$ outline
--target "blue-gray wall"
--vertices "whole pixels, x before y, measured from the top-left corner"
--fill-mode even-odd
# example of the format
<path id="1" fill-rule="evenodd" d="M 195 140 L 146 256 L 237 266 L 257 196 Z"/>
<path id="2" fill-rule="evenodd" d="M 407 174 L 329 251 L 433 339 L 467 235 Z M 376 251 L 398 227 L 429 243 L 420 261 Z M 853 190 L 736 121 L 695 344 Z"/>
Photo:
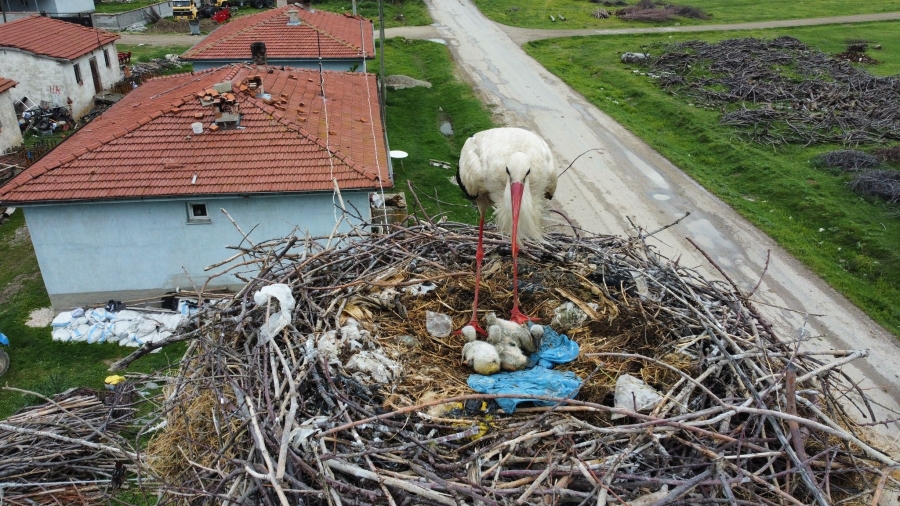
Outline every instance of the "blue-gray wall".
<path id="1" fill-rule="evenodd" d="M 242 237 L 220 209 L 224 208 L 255 243 L 286 236 L 297 226 L 297 235 L 329 235 L 341 211 L 333 206 L 331 193 L 284 196 L 258 196 L 239 198 L 141 201 L 32 206 L 23 208 L 44 281 L 54 308 L 63 309 L 93 302 L 100 303 L 110 299 L 129 300 L 145 294 L 156 294 L 179 287 L 193 289 L 185 270 L 197 285 L 202 286 L 209 276 L 225 268 L 221 267 L 207 272 L 203 268 L 231 257 L 236 251 L 225 247 L 240 244 Z M 187 202 L 206 204 L 212 221 L 208 224 L 188 224 Z M 351 204 L 361 212 L 368 213 L 368 192 L 341 192 L 349 210 Z M 209 286 L 243 286 L 243 282 L 230 275 L 216 278 Z M 344 222 L 341 229 L 346 231 L 351 227 Z"/>
<path id="2" fill-rule="evenodd" d="M 352 60 L 322 60 L 322 66 L 323 70 L 336 71 L 352 71 L 363 72 L 366 68 L 366 61 L 362 58 Z M 320 62 L 316 59 L 267 59 L 267 65 L 275 67 L 285 66 L 297 68 L 307 68 L 318 69 Z M 219 67 L 233 63 L 249 63 L 251 60 L 243 60 L 225 61 L 219 60 L 211 61 L 207 60 L 205 61 L 195 61 L 191 62 L 194 71 L 200 71 Z M 353 68 L 355 64 L 357 68 Z"/>

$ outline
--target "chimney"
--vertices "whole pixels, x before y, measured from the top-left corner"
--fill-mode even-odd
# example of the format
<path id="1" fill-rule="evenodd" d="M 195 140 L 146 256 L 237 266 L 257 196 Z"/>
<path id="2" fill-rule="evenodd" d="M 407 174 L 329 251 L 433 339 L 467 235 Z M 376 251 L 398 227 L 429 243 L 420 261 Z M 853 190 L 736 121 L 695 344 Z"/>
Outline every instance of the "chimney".
<path id="1" fill-rule="evenodd" d="M 253 42 L 250 46 L 251 57 L 255 65 L 267 65 L 266 50 L 266 46 L 264 42 Z"/>
<path id="2" fill-rule="evenodd" d="M 289 26 L 299 26 L 301 23 L 299 15 L 299 11 L 294 8 L 289 9 L 287 12 L 289 20 L 287 24 Z"/>

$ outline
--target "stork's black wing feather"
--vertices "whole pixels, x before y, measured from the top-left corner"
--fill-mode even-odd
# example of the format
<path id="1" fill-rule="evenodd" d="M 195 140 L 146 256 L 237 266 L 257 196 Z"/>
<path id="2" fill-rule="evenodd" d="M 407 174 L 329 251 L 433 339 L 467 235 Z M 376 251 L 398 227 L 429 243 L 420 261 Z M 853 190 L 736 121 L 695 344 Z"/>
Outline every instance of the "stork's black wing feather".
<path id="1" fill-rule="evenodd" d="M 456 174 L 456 180 L 458 185 L 468 199 L 473 201 L 477 199 L 479 195 L 471 195 L 464 185 L 460 176 L 460 170 L 458 167 Z"/>

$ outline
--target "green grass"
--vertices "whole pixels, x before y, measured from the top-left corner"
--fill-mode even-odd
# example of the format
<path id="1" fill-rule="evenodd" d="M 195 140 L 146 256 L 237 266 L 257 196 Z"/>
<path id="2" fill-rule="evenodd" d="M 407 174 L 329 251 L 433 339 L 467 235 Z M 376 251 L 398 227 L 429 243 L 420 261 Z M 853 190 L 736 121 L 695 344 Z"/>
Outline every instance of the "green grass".
<path id="1" fill-rule="evenodd" d="M 812 168 L 810 158 L 840 146 L 789 146 L 779 150 L 738 141 L 733 131 L 718 125 L 719 113 L 694 107 L 660 90 L 649 78 L 634 72 L 637 68 L 618 62 L 621 52 L 638 50 L 656 43 L 700 38 L 711 42 L 727 38 L 752 36 L 770 38 L 786 34 L 828 52 L 843 51 L 846 39 L 863 39 L 891 48 L 900 47 L 900 23 L 888 22 L 729 33 L 678 34 L 554 39 L 527 43 L 525 50 L 607 114 L 613 117 L 750 220 L 891 332 L 900 337 L 900 206 L 860 197 L 846 189 L 847 176 L 837 176 Z M 866 69 L 881 76 L 900 73 L 900 54 L 894 49 L 868 52 L 883 63 Z"/>
<path id="2" fill-rule="evenodd" d="M 599 8 L 612 12 L 622 7 L 609 7 L 583 0 L 546 0 L 539 2 L 516 0 L 473 0 L 479 9 L 489 18 L 496 22 L 512 26 L 532 28 L 575 29 L 588 28 L 613 28 L 684 25 L 739 23 L 788 19 L 814 18 L 898 11 L 900 6 L 896 0 L 877 0 L 853 2 L 842 0 L 798 0 L 787 2 L 778 0 L 670 0 L 675 5 L 697 7 L 711 16 L 708 20 L 682 18 L 662 23 L 627 22 L 612 16 L 606 19 L 595 19 L 590 14 Z M 550 15 L 558 17 L 561 13 L 567 20 L 551 22 Z M 627 0 L 630 5 L 636 4 L 636 0 Z"/>
<path id="3" fill-rule="evenodd" d="M 154 59 L 159 59 L 164 58 L 168 54 L 175 54 L 180 55 L 187 51 L 192 46 L 183 45 L 163 46 L 116 44 L 118 52 L 132 52 L 132 63 L 137 62 L 148 62 Z M 190 71 L 190 65 L 187 65 L 187 71 Z"/>
<path id="4" fill-rule="evenodd" d="M 396 188 L 407 192 L 410 204 L 414 204 L 406 182 L 411 181 L 418 189 L 420 199 L 428 214 L 445 213 L 450 220 L 473 223 L 477 220 L 477 213 L 469 202 L 464 198 L 460 189 L 449 181 L 454 176 L 460 149 L 467 138 L 478 131 L 493 127 L 490 113 L 476 97 L 469 86 L 458 81 L 454 74 L 451 56 L 446 46 L 437 43 L 396 38 L 387 40 L 385 48 L 386 71 L 388 75 L 403 75 L 430 82 L 433 88 L 424 87 L 387 91 L 386 112 L 387 131 L 391 149 L 407 151 L 410 156 L 401 162 L 394 162 Z M 451 162 L 453 169 L 449 170 L 428 165 L 430 159 Z M 449 122 L 454 133 L 448 137 L 438 130 L 443 122 Z"/>
<path id="5" fill-rule="evenodd" d="M 160 0 L 133 0 L 127 3 L 123 2 L 114 2 L 107 0 L 95 2 L 95 12 L 100 13 L 116 13 L 123 12 L 140 8 L 158 3 L 160 3 Z"/>
<path id="6" fill-rule="evenodd" d="M 6 350 L 10 356 L 10 368 L 2 378 L 3 385 L 50 395 L 74 387 L 102 388 L 109 363 L 130 353 L 133 349 L 110 344 L 62 343 L 51 341 L 50 328 L 32 328 L 25 324 L 33 310 L 49 306 L 49 299 L 43 284 L 35 254 L 24 225 L 24 214 L 18 209 L 8 222 L 0 227 L 0 331 L 7 335 L 11 343 Z M 148 372 L 159 369 L 179 359 L 185 346 L 173 346 L 159 353 L 149 355 L 135 362 L 127 371 Z M 44 402 L 34 397 L 0 389 L 0 419 L 5 418 L 25 405 Z"/>
<path id="7" fill-rule="evenodd" d="M 423 0 L 385 0 L 383 5 L 385 28 L 390 28 L 406 26 L 424 26 L 433 23 Z M 352 12 L 352 5 L 351 0 L 319 0 L 312 4 L 312 8 L 333 12 Z M 373 21 L 377 30 L 379 26 L 378 1 L 370 0 L 357 0 L 357 14 Z"/>

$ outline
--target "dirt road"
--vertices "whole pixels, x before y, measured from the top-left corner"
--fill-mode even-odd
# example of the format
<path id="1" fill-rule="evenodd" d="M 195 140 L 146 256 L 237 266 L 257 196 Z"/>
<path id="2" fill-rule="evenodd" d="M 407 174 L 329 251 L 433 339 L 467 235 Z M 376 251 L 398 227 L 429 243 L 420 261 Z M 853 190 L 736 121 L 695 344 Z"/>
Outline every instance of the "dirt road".
<path id="1" fill-rule="evenodd" d="M 743 290 L 750 291 L 765 270 L 767 250 L 772 252 L 768 270 L 754 300 L 784 340 L 804 336 L 807 348 L 869 349 L 869 357 L 844 368 L 882 405 L 875 414 L 881 419 L 895 418 L 900 406 L 900 347 L 896 339 L 779 247 L 772 240 L 684 174 L 679 169 L 528 57 L 508 34 L 509 27 L 500 27 L 485 18 L 469 0 L 426 0 L 442 38 L 446 40 L 462 70 L 487 101 L 496 105 L 509 125 L 526 127 L 540 133 L 554 149 L 560 169 L 588 148 L 601 148 L 601 153 L 585 155 L 558 181 L 557 204 L 581 227 L 596 233 L 632 234 L 632 222 L 647 230 L 656 230 L 690 213 L 680 224 L 655 235 L 654 244 L 670 258 L 681 257 L 680 264 L 699 268 L 707 276 L 722 279 L 687 239 L 701 246 Z M 898 425 L 893 423 L 884 433 L 897 433 Z"/>

